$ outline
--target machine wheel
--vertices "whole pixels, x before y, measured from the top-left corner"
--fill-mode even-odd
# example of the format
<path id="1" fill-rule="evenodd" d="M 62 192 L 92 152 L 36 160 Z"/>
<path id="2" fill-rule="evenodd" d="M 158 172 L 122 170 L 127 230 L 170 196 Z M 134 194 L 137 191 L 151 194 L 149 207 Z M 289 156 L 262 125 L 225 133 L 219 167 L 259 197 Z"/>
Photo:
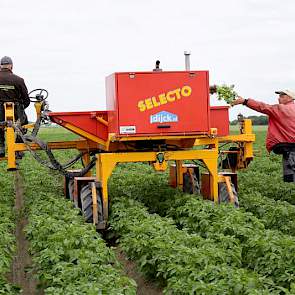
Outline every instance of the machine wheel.
<path id="1" fill-rule="evenodd" d="M 80 192 L 81 207 L 82 213 L 86 221 L 87 222 L 92 223 L 93 221 L 93 214 L 92 193 L 92 185 L 90 181 L 87 185 L 83 186 Z M 101 191 L 100 187 L 96 186 L 97 202 L 97 206 L 98 222 L 103 222 L 103 207 L 102 200 Z"/>
<path id="2" fill-rule="evenodd" d="M 228 203 L 230 202 L 230 197 L 228 192 L 227 187 L 225 183 L 220 183 L 219 186 L 219 197 L 218 195 L 219 203 L 225 202 Z M 234 184 L 231 184 L 232 189 L 234 197 L 234 205 L 237 209 L 239 207 L 239 203 L 237 193 Z"/>
<path id="3" fill-rule="evenodd" d="M 68 188 L 67 186 L 68 190 L 68 198 L 73 201 L 74 199 L 73 194 L 74 196 L 74 179 L 69 179 L 67 184 Z"/>
<path id="4" fill-rule="evenodd" d="M 187 172 L 183 174 L 183 192 L 189 194 L 200 194 L 200 187 L 197 175 L 194 172 L 192 173 Z"/>

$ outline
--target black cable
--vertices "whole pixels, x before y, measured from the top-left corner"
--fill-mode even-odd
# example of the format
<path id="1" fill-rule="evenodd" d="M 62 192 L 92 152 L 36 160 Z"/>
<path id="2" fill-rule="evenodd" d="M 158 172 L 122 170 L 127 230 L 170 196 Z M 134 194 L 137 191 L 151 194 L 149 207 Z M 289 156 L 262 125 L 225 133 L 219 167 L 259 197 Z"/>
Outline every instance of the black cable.
<path id="1" fill-rule="evenodd" d="M 41 124 L 41 115 L 36 121 L 34 125 L 33 131 L 31 133 L 32 136 L 36 137 L 40 128 Z"/>
<path id="2" fill-rule="evenodd" d="M 67 177 L 71 178 L 77 176 L 81 176 L 85 175 L 88 171 L 94 167 L 96 160 L 95 156 L 91 159 L 90 163 L 79 172 L 69 172 L 65 170 L 78 161 L 86 153 L 81 153 L 67 163 L 63 165 L 58 162 L 53 154 L 51 150 L 46 143 L 39 139 L 31 135 L 24 135 L 20 126 L 15 125 L 15 129 L 17 133 L 22 139 L 24 143 L 34 158 L 41 164 L 49 168 L 50 169 L 58 171 Z M 50 163 L 44 160 L 30 147 L 30 143 L 34 143 L 38 145 L 41 149 L 41 150 L 45 151 L 49 159 Z"/>
<path id="3" fill-rule="evenodd" d="M 68 178 L 80 177 L 83 176 L 88 172 L 95 166 L 96 162 L 96 157 L 93 157 L 88 165 L 80 171 L 78 172 L 70 172 L 66 171 L 66 173 L 64 175 Z"/>

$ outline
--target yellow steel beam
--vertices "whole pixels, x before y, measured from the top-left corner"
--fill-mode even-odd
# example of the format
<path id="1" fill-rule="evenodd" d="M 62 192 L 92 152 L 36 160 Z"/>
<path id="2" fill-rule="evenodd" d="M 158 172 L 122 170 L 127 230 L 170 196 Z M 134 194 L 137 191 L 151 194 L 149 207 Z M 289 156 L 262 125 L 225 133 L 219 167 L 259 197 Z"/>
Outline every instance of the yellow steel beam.
<path id="1" fill-rule="evenodd" d="M 102 146 L 94 142 L 86 140 L 77 140 L 75 141 L 57 141 L 49 142 L 47 143 L 49 148 L 52 149 L 71 149 L 86 150 L 88 151 L 93 150 L 100 149 L 103 147 Z M 16 143 L 14 144 L 15 148 L 14 147 L 15 151 L 26 151 L 27 149 L 25 144 L 23 143 Z M 34 143 L 29 144 L 29 145 L 32 150 L 40 150 L 40 146 Z"/>
<path id="2" fill-rule="evenodd" d="M 106 126 L 110 125 L 108 123 L 108 121 L 104 120 L 102 117 L 98 116 L 96 116 L 97 121 L 98 121 L 104 125 Z"/>
<path id="3" fill-rule="evenodd" d="M 171 160 L 180 160 L 203 159 L 210 159 L 218 157 L 218 149 L 209 149 L 207 150 L 193 150 L 173 151 L 169 151 L 163 152 L 166 161 Z M 117 152 L 115 153 L 102 153 L 103 157 L 117 160 L 117 162 L 157 162 L 157 156 L 158 152 Z"/>
<path id="4" fill-rule="evenodd" d="M 202 159 L 208 170 L 210 174 L 210 191 L 212 192 L 214 201 L 216 203 L 218 203 L 218 158 L 213 157 L 211 158 Z"/>
<path id="5" fill-rule="evenodd" d="M 4 103 L 5 115 L 5 119 L 8 123 L 8 125 L 6 128 L 6 133 L 7 153 L 7 164 L 8 170 L 14 170 L 16 169 L 15 152 L 15 144 L 14 146 L 15 140 L 15 133 L 13 128 L 12 125 L 10 127 L 9 121 L 11 124 L 15 121 L 14 114 L 14 104 L 12 103 L 6 102 L 8 103 Z"/>
<path id="6" fill-rule="evenodd" d="M 37 118 L 40 118 L 41 114 L 41 111 L 43 102 L 40 102 L 38 101 L 34 103 L 34 105 L 36 112 Z"/>
<path id="7" fill-rule="evenodd" d="M 181 140 L 197 138 L 208 138 L 208 135 L 204 134 L 188 135 L 184 134 L 179 136 L 172 135 L 146 136 L 135 136 L 129 135 L 131 136 L 117 137 L 114 133 L 110 133 L 109 136 L 109 141 L 113 142 L 116 141 L 120 142 L 123 141 L 130 141 L 149 140 Z"/>
<path id="8" fill-rule="evenodd" d="M 218 144 L 218 138 L 216 137 L 208 138 L 210 137 L 205 137 L 201 138 L 197 138 L 195 141 L 194 145 L 197 146 L 210 145 L 214 145 L 215 147 L 216 148 Z"/>
<path id="9" fill-rule="evenodd" d="M 244 119 L 243 122 L 243 132 L 244 134 L 248 134 L 252 133 L 252 120 L 250 119 Z"/>
<path id="10" fill-rule="evenodd" d="M 35 124 L 36 123 L 32 123 L 28 124 L 21 126 L 26 129 L 30 129 L 34 128 Z"/>
<path id="11" fill-rule="evenodd" d="M 84 166 L 87 166 L 90 162 L 90 155 L 89 153 L 85 153 L 82 157 L 82 159 Z M 92 175 L 92 173 L 90 169 L 85 175 L 87 177 L 91 177 Z"/>
<path id="12" fill-rule="evenodd" d="M 96 186 L 95 182 L 93 182 L 91 183 L 92 199 L 92 203 L 93 219 L 93 225 L 98 224 L 98 215 L 97 208 L 98 210 L 97 199 L 97 193 Z"/>
<path id="13" fill-rule="evenodd" d="M 130 162 L 157 162 L 157 156 L 158 152 L 126 152 L 124 153 L 103 153 L 97 154 L 96 171 L 97 180 L 101 182 L 102 186 L 102 192 L 104 211 L 104 219 L 107 220 L 108 218 L 108 190 L 107 186 L 108 180 L 111 174 L 117 163 Z M 176 161 L 177 165 L 180 167 L 182 160 L 191 160 L 198 159 L 202 160 L 209 170 L 211 182 L 211 191 L 215 202 L 218 202 L 218 169 L 217 165 L 218 155 L 218 149 L 209 149 L 207 150 L 196 150 L 174 151 L 170 151 L 164 152 L 164 160 L 167 161 L 171 160 Z M 183 182 L 179 178 L 179 183 Z"/>
<path id="14" fill-rule="evenodd" d="M 182 165 L 183 161 L 178 160 L 174 162 L 176 162 L 176 181 L 177 187 L 182 188 L 183 186 L 183 170 Z"/>
<path id="15" fill-rule="evenodd" d="M 11 127 L 7 127 L 6 134 L 7 152 L 7 166 L 8 170 L 15 170 L 16 168 L 15 148 L 15 136 L 14 129 Z"/>
<path id="16" fill-rule="evenodd" d="M 86 138 L 94 142 L 98 143 L 104 147 L 106 147 L 107 143 L 107 142 L 98 137 L 93 135 L 88 132 L 84 131 L 84 130 L 73 125 L 69 123 L 63 123 L 62 126 L 67 129 L 75 133 L 84 138 Z"/>
<path id="17" fill-rule="evenodd" d="M 235 135 L 231 135 L 220 137 L 218 137 L 218 141 L 221 142 L 254 142 L 256 138 L 255 139 L 255 134 L 239 134 Z"/>
<path id="18" fill-rule="evenodd" d="M 227 189 L 229 195 L 230 203 L 234 204 L 235 200 L 234 195 L 232 189 L 231 183 L 230 176 L 224 176 L 225 181 Z"/>
<path id="19" fill-rule="evenodd" d="M 244 146 L 244 151 L 243 158 L 244 162 L 247 158 L 252 158 L 254 157 L 253 150 L 253 144 L 251 143 L 245 143 Z"/>

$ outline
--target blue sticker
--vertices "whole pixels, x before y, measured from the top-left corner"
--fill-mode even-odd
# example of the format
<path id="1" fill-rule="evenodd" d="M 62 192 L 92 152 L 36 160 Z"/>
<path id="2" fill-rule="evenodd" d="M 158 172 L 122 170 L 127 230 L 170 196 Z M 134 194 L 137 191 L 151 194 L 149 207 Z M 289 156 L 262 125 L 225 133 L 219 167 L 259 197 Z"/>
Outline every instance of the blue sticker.
<path id="1" fill-rule="evenodd" d="M 151 124 L 156 123 L 163 123 L 174 122 L 178 122 L 178 116 L 174 114 L 170 113 L 166 111 L 162 111 L 158 113 L 150 116 L 150 122 Z"/>

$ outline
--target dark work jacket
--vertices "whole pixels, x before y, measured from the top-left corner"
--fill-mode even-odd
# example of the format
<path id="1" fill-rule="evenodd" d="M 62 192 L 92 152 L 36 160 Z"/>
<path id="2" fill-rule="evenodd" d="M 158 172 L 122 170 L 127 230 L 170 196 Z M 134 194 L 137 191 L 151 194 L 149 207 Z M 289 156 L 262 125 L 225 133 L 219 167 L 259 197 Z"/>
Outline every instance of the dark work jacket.
<path id="1" fill-rule="evenodd" d="M 28 107 L 30 103 L 30 101 L 28 95 L 28 91 L 24 81 L 22 78 L 12 73 L 12 71 L 8 69 L 1 69 L 0 72 L 0 102 L 11 102 L 18 103 L 22 105 L 24 109 Z"/>

